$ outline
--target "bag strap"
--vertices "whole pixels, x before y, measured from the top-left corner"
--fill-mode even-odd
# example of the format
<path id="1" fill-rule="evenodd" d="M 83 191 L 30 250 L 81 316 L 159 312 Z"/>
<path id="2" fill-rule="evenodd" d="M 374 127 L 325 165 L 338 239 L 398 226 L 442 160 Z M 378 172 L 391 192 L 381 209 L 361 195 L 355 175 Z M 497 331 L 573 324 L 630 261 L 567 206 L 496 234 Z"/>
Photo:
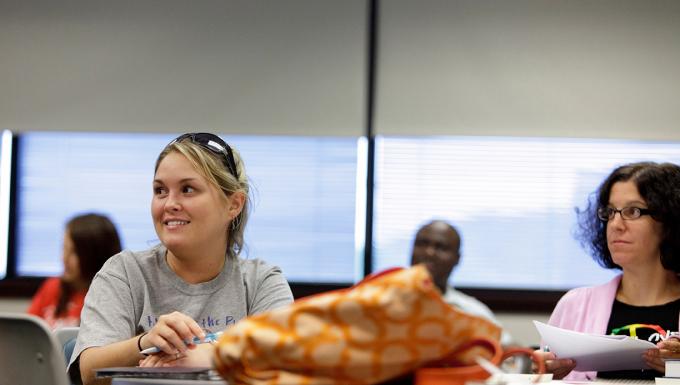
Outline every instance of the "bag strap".
<path id="1" fill-rule="evenodd" d="M 492 354 L 492 357 L 489 361 L 496 365 L 500 363 L 502 359 L 503 352 L 501 347 L 497 341 L 485 338 L 477 338 L 466 342 L 447 354 L 444 358 L 427 364 L 426 367 L 458 367 L 470 365 L 462 362 L 457 358 L 463 353 L 475 347 L 480 347 L 486 350 Z"/>

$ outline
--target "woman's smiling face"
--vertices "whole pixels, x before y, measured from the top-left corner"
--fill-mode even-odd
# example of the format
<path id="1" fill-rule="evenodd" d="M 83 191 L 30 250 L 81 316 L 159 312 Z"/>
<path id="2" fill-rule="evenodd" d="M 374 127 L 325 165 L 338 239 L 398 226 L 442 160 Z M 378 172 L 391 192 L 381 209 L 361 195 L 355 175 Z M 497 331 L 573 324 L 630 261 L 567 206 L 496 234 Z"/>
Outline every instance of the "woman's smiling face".
<path id="1" fill-rule="evenodd" d="M 160 240 L 171 251 L 191 250 L 196 251 L 213 246 L 218 242 L 225 246 L 226 251 L 228 228 L 230 221 L 229 206 L 230 198 L 226 196 L 196 170 L 185 156 L 177 152 L 170 152 L 160 163 L 154 177 L 151 211 L 155 229 Z"/>

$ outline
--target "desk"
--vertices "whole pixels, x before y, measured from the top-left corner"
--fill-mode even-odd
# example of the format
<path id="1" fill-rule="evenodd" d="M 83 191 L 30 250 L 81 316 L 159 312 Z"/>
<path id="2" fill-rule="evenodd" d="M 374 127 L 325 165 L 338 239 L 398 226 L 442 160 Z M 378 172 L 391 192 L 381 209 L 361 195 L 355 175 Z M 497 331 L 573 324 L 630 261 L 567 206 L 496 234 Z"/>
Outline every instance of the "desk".
<path id="1" fill-rule="evenodd" d="M 167 385 L 228 385 L 227 381 L 221 380 L 186 380 L 164 379 L 138 378 L 114 378 L 112 381 L 112 385 L 149 385 L 154 384 L 158 385 L 162 384 Z"/>
<path id="2" fill-rule="evenodd" d="M 138 378 L 114 378 L 111 385 L 159 385 L 163 384 L 172 385 L 229 385 L 225 380 L 183 380 Z M 655 385 L 655 380 L 616 379 L 600 379 L 588 383 L 594 385 Z M 552 381 L 537 383 L 541 385 L 569 385 L 577 383 L 575 382 L 563 381 L 559 380 L 552 380 Z M 410 384 L 412 379 L 401 378 L 401 382 L 391 381 L 384 384 Z M 585 382 L 579 382 L 580 385 Z M 533 383 L 528 384 L 535 385 Z"/>

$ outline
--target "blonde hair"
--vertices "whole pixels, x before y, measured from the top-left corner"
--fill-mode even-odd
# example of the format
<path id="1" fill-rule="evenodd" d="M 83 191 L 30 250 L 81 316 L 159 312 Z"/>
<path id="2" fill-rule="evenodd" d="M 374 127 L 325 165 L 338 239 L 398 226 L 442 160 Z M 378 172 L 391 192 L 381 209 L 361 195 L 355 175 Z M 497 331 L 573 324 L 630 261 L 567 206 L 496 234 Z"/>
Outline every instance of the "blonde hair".
<path id="1" fill-rule="evenodd" d="M 155 175 L 161 161 L 170 153 L 176 152 L 185 156 L 196 170 L 227 197 L 235 193 L 244 193 L 245 200 L 242 210 L 232 221 L 228 229 L 227 246 L 227 255 L 232 258 L 238 257 L 245 245 L 244 235 L 251 205 L 250 188 L 241 156 L 232 146 L 231 148 L 238 178 L 232 174 L 226 166 L 224 157 L 213 152 L 194 142 L 190 138 L 176 140 L 167 145 L 158 156 L 154 170 Z"/>

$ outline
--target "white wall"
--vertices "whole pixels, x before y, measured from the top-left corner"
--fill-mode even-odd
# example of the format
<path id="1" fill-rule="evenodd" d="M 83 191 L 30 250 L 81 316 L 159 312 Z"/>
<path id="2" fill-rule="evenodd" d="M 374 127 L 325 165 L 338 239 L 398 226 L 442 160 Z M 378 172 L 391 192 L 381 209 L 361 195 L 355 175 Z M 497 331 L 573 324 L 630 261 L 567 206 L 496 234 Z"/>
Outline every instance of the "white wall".
<path id="1" fill-rule="evenodd" d="M 30 303 L 30 299 L 22 298 L 4 298 L 0 300 L 0 312 L 17 312 L 21 313 L 25 312 L 28 307 Z"/>
<path id="2" fill-rule="evenodd" d="M 483 0 L 393 0 L 381 2 L 381 26 L 376 118 L 376 132 L 384 134 L 411 135 L 479 135 L 623 138 L 659 140 L 680 140 L 680 35 L 680 2 L 669 0 Z"/>
<path id="3" fill-rule="evenodd" d="M 366 6 L 363 0 L 297 0 L 275 1 L 253 0 L 79 0 L 57 1 L 29 0 L 24 1 L 0 0 L 0 127 L 14 130 L 159 131 L 173 132 L 208 131 L 254 134 L 362 135 L 365 120 Z"/>
<path id="4" fill-rule="evenodd" d="M 511 334 L 516 343 L 523 346 L 538 346 L 540 343 L 540 338 L 532 322 L 534 320 L 546 323 L 548 321 L 550 314 L 546 313 L 520 313 L 497 312 L 495 314 L 500 322 Z"/>

